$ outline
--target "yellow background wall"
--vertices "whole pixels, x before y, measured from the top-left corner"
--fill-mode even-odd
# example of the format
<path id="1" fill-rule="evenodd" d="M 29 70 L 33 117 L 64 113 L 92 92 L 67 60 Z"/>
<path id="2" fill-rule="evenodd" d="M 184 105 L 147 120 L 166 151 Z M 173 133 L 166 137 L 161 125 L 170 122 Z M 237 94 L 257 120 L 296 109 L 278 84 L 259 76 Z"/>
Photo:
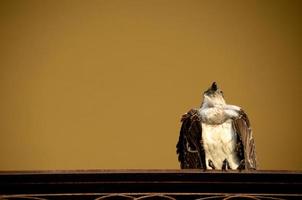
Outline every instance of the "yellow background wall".
<path id="1" fill-rule="evenodd" d="M 191 108 L 200 106 L 202 92 L 215 80 L 223 89 L 228 103 L 242 106 L 249 115 L 254 132 L 260 169 L 302 169 L 301 92 L 302 58 L 302 1 L 193 1 L 139 0 L 57 1 L 1 0 L 0 5 L 0 170 L 90 169 L 179 169 L 175 150 L 180 124 L 180 116 Z"/>

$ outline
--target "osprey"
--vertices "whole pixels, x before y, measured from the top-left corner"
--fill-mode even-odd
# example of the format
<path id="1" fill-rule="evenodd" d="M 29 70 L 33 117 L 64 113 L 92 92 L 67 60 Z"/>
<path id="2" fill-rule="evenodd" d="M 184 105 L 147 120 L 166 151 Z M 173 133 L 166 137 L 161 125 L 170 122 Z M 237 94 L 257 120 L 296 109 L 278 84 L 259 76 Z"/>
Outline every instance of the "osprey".
<path id="1" fill-rule="evenodd" d="M 223 93 L 214 82 L 209 89 L 203 93 L 203 101 L 201 107 L 197 109 L 192 109 L 181 117 L 182 124 L 177 147 L 178 160 L 182 169 L 189 168 L 200 168 L 206 170 L 210 169 L 225 170 L 253 170 L 257 167 L 256 163 L 255 146 L 249 120 L 245 112 L 238 106 L 225 104 Z"/>

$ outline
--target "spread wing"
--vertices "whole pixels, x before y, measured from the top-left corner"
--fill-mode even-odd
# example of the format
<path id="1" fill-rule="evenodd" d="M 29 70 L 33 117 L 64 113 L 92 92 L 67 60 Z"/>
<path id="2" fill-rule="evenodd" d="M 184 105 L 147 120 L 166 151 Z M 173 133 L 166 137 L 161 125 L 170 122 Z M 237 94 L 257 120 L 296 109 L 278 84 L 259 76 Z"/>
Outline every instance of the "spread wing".
<path id="1" fill-rule="evenodd" d="M 199 110 L 193 109 L 181 117 L 182 124 L 179 137 L 179 140 L 176 147 L 177 147 L 178 159 L 181 165 L 182 170 L 183 169 L 188 168 L 190 169 L 195 168 L 201 168 L 206 169 L 205 160 L 205 154 L 203 149 L 201 145 L 202 132 L 201 121 L 198 111 Z"/>
<path id="2" fill-rule="evenodd" d="M 237 151 L 241 162 L 240 163 L 239 169 L 253 170 L 257 169 L 257 166 L 255 148 L 254 140 L 253 138 L 249 120 L 246 114 L 243 110 L 240 110 L 239 114 L 240 114 L 239 118 L 233 120 L 233 127 L 237 135 Z"/>

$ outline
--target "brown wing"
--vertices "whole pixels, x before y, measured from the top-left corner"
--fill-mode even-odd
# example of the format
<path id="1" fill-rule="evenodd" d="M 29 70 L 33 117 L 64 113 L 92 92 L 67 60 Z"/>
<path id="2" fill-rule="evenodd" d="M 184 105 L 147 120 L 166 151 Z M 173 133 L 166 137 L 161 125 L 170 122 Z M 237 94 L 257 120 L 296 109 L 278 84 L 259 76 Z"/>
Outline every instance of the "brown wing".
<path id="1" fill-rule="evenodd" d="M 256 157 L 254 140 L 253 138 L 249 120 L 246 114 L 243 110 L 242 111 L 241 109 L 239 118 L 235 119 L 233 122 L 233 126 L 235 131 L 237 135 L 237 149 L 238 155 L 241 161 L 240 163 L 239 169 L 253 170 L 257 169 L 257 164 Z"/>
<path id="2" fill-rule="evenodd" d="M 188 168 L 190 169 L 195 168 L 201 168 L 206 169 L 205 160 L 205 154 L 203 149 L 201 145 L 202 132 L 201 121 L 198 111 L 199 110 L 193 109 L 181 117 L 182 124 L 179 137 L 179 140 L 176 147 L 177 147 L 178 159 L 181 165 L 182 170 L 183 169 Z"/>

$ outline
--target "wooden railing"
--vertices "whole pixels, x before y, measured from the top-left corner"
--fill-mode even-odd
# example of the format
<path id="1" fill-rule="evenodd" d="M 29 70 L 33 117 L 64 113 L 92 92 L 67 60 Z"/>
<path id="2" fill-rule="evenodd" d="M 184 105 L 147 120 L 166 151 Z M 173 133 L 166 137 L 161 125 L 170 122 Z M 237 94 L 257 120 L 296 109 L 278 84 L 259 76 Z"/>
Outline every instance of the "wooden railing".
<path id="1" fill-rule="evenodd" d="M 225 172 L 211 171 L 204 172 L 199 170 L 148 170 L 140 171 L 126 170 L 110 171 L 54 171 L 24 172 L 0 172 L 0 199 L 24 199 L 47 200 L 53 199 L 88 200 L 115 199 L 135 199 L 139 200 L 148 199 L 206 199 L 223 199 L 227 200 L 232 199 L 302 199 L 302 172 L 297 171 L 293 172 L 289 171 L 265 171 L 243 172 L 233 172 L 229 171 Z"/>

